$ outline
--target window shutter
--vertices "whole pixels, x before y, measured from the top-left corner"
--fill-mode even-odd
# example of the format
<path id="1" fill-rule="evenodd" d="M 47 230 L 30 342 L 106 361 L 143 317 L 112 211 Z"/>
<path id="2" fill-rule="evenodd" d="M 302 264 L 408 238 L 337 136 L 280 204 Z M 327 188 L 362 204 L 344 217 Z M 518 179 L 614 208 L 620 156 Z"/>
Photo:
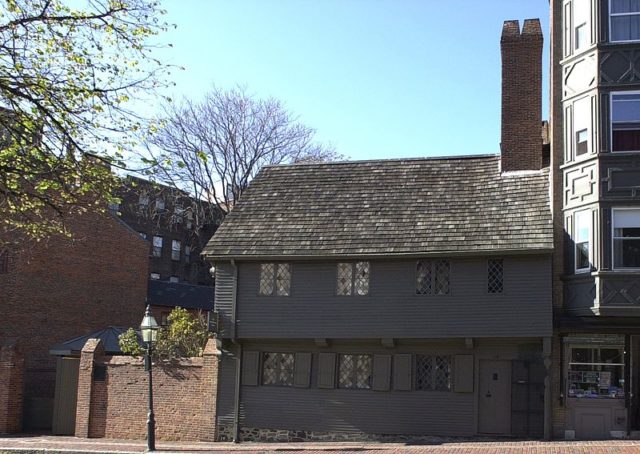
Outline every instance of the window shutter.
<path id="1" fill-rule="evenodd" d="M 473 355 L 455 355 L 455 361 L 453 373 L 454 377 L 454 391 L 461 393 L 471 393 L 474 389 L 474 360 Z"/>
<path id="2" fill-rule="evenodd" d="M 401 391 L 410 391 L 411 389 L 412 378 L 411 374 L 412 354 L 398 354 L 393 356 L 394 365 L 393 370 L 393 389 Z"/>
<path id="3" fill-rule="evenodd" d="M 242 358 L 242 369 L 241 373 L 242 381 L 242 385 L 251 386 L 257 386 L 259 383 L 259 373 L 260 353 L 256 351 L 244 351 Z"/>
<path id="4" fill-rule="evenodd" d="M 376 391 L 388 391 L 390 388 L 391 362 L 391 355 L 374 355 L 373 362 L 373 383 L 372 388 Z"/>
<path id="5" fill-rule="evenodd" d="M 294 387 L 308 388 L 310 385 L 310 377 L 312 358 L 312 353 L 295 353 L 294 372 Z"/>
<path id="6" fill-rule="evenodd" d="M 330 389 L 335 387 L 335 377 L 336 357 L 335 353 L 320 353 L 319 356 L 318 379 L 317 385 L 319 389 L 320 388 Z"/>

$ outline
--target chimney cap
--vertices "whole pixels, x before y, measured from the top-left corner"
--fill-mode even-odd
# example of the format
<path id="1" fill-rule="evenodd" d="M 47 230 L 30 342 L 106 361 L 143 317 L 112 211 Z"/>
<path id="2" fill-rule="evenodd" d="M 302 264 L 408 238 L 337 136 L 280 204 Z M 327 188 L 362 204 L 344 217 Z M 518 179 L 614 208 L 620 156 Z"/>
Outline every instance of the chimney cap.
<path id="1" fill-rule="evenodd" d="M 542 33 L 540 21 L 537 17 L 532 19 L 526 19 L 523 25 L 522 34 L 533 35 L 538 35 L 542 36 Z"/>
<path id="2" fill-rule="evenodd" d="M 520 28 L 518 20 L 507 20 L 503 22 L 502 39 L 509 38 L 518 38 L 520 35 Z"/>

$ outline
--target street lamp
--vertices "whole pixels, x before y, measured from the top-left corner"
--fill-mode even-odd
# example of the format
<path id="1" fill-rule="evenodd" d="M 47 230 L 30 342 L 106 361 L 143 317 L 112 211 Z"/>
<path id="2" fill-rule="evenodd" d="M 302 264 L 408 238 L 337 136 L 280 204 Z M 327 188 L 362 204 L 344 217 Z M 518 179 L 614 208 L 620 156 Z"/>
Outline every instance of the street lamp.
<path id="1" fill-rule="evenodd" d="M 158 325 L 155 319 L 151 313 L 150 306 L 147 305 L 144 317 L 141 323 L 140 327 L 142 338 L 146 345 L 145 365 L 145 369 L 148 373 L 148 382 L 149 386 L 148 401 L 147 437 L 147 451 L 155 451 L 155 424 L 153 408 L 152 375 L 152 364 L 151 357 L 153 345 L 157 337 Z"/>

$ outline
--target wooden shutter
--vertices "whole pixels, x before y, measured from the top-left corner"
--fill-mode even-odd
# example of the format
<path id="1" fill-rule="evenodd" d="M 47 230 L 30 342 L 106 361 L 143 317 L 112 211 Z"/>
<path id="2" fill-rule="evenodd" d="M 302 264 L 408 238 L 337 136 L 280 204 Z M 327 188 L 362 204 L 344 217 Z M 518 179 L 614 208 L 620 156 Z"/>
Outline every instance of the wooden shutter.
<path id="1" fill-rule="evenodd" d="M 374 355 L 373 362 L 373 380 L 372 389 L 376 391 L 387 391 L 390 389 L 391 367 L 391 355 Z"/>
<path id="2" fill-rule="evenodd" d="M 244 351 L 242 357 L 242 369 L 241 373 L 242 381 L 242 385 L 251 386 L 257 386 L 260 381 L 259 377 L 260 373 L 260 352 L 254 351 Z"/>
<path id="3" fill-rule="evenodd" d="M 453 372 L 454 378 L 454 391 L 462 393 L 471 393 L 474 389 L 474 360 L 473 355 L 455 355 L 454 368 Z"/>
<path id="4" fill-rule="evenodd" d="M 310 385 L 310 380 L 312 357 L 312 353 L 295 353 L 294 374 L 294 386 L 299 387 L 308 388 Z"/>
<path id="5" fill-rule="evenodd" d="M 394 390 L 407 391 L 411 390 L 412 377 L 411 373 L 412 367 L 412 354 L 397 354 L 393 356 L 394 365 L 393 370 L 393 386 Z"/>
<path id="6" fill-rule="evenodd" d="M 335 381 L 336 353 L 320 353 L 319 356 L 318 379 L 317 385 L 319 389 L 320 388 L 330 389 L 335 387 Z"/>

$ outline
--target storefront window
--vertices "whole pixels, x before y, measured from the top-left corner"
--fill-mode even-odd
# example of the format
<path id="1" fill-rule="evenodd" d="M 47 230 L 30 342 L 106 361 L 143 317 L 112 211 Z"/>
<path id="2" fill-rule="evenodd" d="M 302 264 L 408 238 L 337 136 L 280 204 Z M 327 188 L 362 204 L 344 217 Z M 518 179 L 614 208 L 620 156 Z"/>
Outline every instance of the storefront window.
<path id="1" fill-rule="evenodd" d="M 608 346 L 571 346 L 570 351 L 570 359 L 568 377 L 568 396 L 576 398 L 624 398 L 624 346 Z"/>

